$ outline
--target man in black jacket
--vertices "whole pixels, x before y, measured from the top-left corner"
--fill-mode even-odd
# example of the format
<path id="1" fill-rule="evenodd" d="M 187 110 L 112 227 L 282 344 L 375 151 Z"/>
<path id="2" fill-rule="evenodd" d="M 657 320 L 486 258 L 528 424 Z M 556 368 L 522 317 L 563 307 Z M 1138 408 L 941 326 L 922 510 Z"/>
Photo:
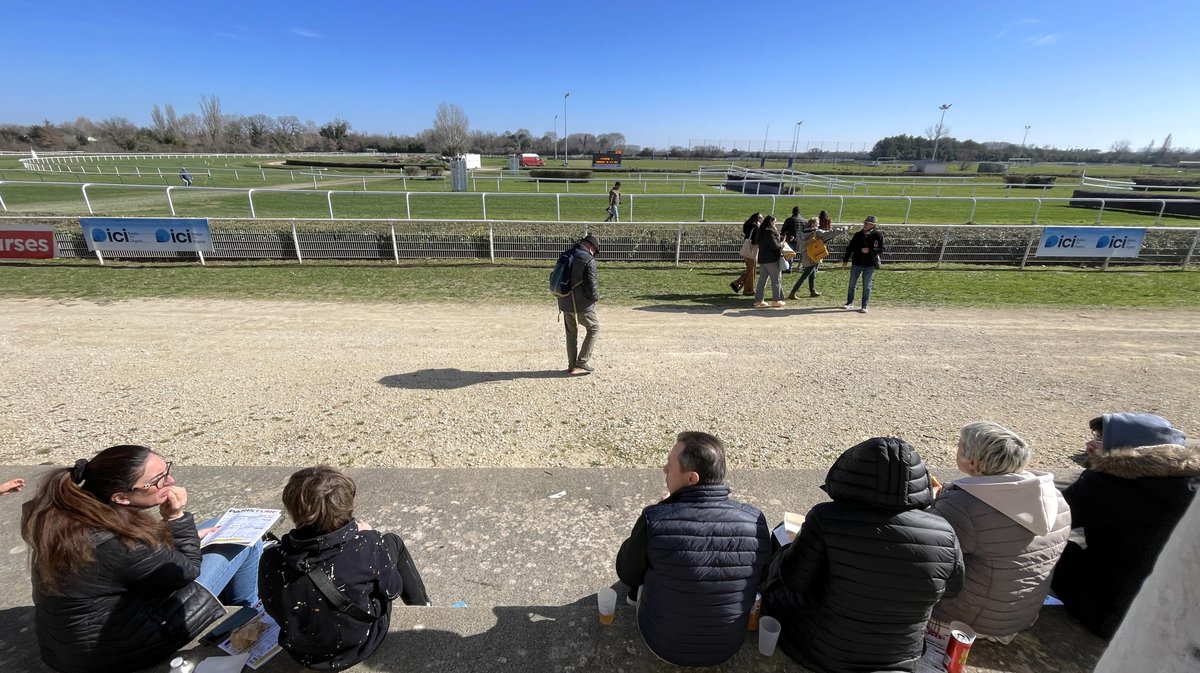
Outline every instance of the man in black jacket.
<path id="1" fill-rule="evenodd" d="M 850 263 L 850 278 L 846 303 L 843 308 L 851 311 L 854 307 L 856 285 L 861 274 L 863 280 L 863 289 L 860 313 L 867 313 L 872 286 L 873 275 L 884 249 L 883 236 L 876 228 L 876 217 L 872 215 L 865 219 L 861 230 L 853 235 L 845 250 L 842 266 L 844 269 Z"/>
<path id="2" fill-rule="evenodd" d="M 588 375 L 595 369 L 590 363 L 592 353 L 600 328 L 594 306 L 600 297 L 597 284 L 597 270 L 595 258 L 599 251 L 598 240 L 589 233 L 574 248 L 574 259 L 571 266 L 571 293 L 558 298 L 559 309 L 563 313 L 568 359 L 568 374 L 572 376 Z M 578 328 L 581 323 L 585 327 L 586 334 L 581 346 L 578 341 Z"/>
<path id="3" fill-rule="evenodd" d="M 724 479 L 725 468 L 724 447 L 717 437 L 701 432 L 681 432 L 663 468 L 670 496 L 644 509 L 618 553 L 616 564 L 618 576 L 630 589 L 629 598 L 638 602 L 638 626 L 647 645 L 657 656 L 670 663 L 687 666 L 714 666 L 730 659 L 743 644 L 749 613 L 754 603 L 760 575 L 767 562 L 770 550 L 769 531 L 764 515 L 756 507 L 731 500 Z"/>

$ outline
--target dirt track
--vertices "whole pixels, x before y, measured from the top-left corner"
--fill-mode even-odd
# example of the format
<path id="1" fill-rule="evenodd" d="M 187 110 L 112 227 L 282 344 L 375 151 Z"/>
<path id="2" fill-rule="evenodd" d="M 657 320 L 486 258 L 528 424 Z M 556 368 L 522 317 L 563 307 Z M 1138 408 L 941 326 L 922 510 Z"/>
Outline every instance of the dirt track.
<path id="1" fill-rule="evenodd" d="M 0 367 L 3 371 L 0 463 L 67 463 L 113 443 L 150 443 L 175 460 L 208 465 L 306 464 L 322 460 L 346 466 L 658 466 L 677 430 L 708 429 L 727 441 L 731 466 L 827 467 L 839 451 L 870 435 L 894 434 L 909 439 L 933 465 L 952 466 L 957 427 L 970 420 L 989 419 L 1005 423 L 1034 444 L 1036 467 L 1065 468 L 1084 442 L 1087 418 L 1104 411 L 1139 410 L 1160 412 L 1192 435 L 1200 435 L 1200 411 L 1192 398 L 1200 373 L 1200 312 L 927 310 L 880 308 L 867 315 L 840 311 L 659 311 L 601 307 L 602 332 L 592 377 L 566 379 L 562 329 L 551 306 L 379 305 L 221 301 L 131 301 L 102 305 L 80 301 L 0 300 Z"/>

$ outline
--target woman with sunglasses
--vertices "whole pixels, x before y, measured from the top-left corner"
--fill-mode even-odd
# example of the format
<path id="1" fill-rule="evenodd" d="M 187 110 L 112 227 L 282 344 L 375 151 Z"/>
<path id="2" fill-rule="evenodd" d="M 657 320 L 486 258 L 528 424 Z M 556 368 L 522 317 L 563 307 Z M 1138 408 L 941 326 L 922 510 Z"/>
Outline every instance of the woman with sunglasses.
<path id="1" fill-rule="evenodd" d="M 200 537 L 192 514 L 186 511 L 187 493 L 171 475 L 171 463 L 144 446 L 122 445 L 107 448 L 90 460 L 79 459 L 72 468 L 55 468 L 42 479 L 33 498 L 22 506 L 21 535 L 29 546 L 37 638 L 43 661 L 62 673 L 93 671 L 137 671 L 165 660 L 226 612 L 216 596 L 233 605 L 248 605 L 257 601 L 257 568 L 262 546 L 210 545 L 201 554 Z M 159 518 L 148 514 L 156 508 Z"/>

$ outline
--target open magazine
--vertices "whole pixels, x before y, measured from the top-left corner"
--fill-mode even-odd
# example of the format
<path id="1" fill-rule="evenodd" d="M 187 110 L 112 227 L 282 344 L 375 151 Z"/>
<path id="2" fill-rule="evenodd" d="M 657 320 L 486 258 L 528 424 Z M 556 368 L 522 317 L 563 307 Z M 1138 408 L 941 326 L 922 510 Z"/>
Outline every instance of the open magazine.
<path id="1" fill-rule="evenodd" d="M 246 546 L 254 544 L 277 522 L 281 515 L 281 509 L 248 508 L 230 508 L 214 525 L 218 528 L 201 539 L 201 548 L 213 544 L 232 544 Z"/>

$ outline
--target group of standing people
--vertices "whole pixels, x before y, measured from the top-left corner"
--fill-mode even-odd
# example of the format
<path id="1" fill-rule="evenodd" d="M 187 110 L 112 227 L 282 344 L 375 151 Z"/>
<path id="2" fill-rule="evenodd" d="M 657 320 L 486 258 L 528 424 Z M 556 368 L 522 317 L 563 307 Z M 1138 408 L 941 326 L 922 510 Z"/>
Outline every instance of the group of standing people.
<path id="1" fill-rule="evenodd" d="M 801 269 L 799 277 L 787 296 L 787 300 L 795 300 L 803 284 L 808 281 L 809 297 L 818 297 L 822 295 L 816 288 L 816 276 L 821 263 L 830 253 L 826 244 L 847 231 L 847 227 L 834 228 L 828 213 L 822 209 L 818 216 L 804 220 L 798 207 L 794 207 L 780 229 L 776 227 L 776 217 L 754 212 L 743 224 L 743 242 L 740 254 L 745 267 L 741 275 L 729 284 L 733 292 L 754 297 L 754 308 L 781 308 L 786 306 L 782 290 L 782 274 L 790 269 L 798 259 Z M 842 268 L 850 267 L 850 280 L 844 309 L 853 310 L 858 282 L 862 277 L 861 313 L 867 313 L 875 269 L 880 267 L 884 249 L 882 232 L 878 232 L 876 216 L 867 216 L 861 229 L 852 236 L 844 251 Z M 772 303 L 765 303 L 765 289 L 769 281 L 772 291 Z"/>
<path id="2" fill-rule="evenodd" d="M 959 431 L 956 462 L 964 477 L 944 486 L 936 481 L 913 446 L 895 437 L 875 437 L 846 450 L 832 465 L 821 488 L 832 499 L 810 509 L 793 541 L 771 533 L 761 510 L 732 499 L 725 483 L 725 448 L 715 436 L 697 432 L 680 433 L 664 467 L 668 497 L 644 509 L 615 559 L 618 577 L 629 587 L 628 602 L 638 605 L 637 622 L 647 646 L 660 658 L 677 665 L 706 666 L 724 663 L 740 650 L 757 595 L 761 595 L 763 613 L 781 622 L 780 648 L 810 670 L 832 673 L 873 670 L 913 671 L 923 653 L 926 630 L 948 633 L 949 622 L 964 621 L 984 639 L 1005 643 L 1033 625 L 1051 591 L 1086 628 L 1110 639 L 1200 485 L 1200 448 L 1164 419 L 1148 413 L 1105 414 L 1091 422 L 1095 439 L 1087 444 L 1087 470 L 1061 493 L 1051 473 L 1028 469 L 1031 447 L 1011 430 L 991 422 L 970 423 Z M 1087 546 L 1067 541 L 1073 527 L 1081 530 Z"/>

